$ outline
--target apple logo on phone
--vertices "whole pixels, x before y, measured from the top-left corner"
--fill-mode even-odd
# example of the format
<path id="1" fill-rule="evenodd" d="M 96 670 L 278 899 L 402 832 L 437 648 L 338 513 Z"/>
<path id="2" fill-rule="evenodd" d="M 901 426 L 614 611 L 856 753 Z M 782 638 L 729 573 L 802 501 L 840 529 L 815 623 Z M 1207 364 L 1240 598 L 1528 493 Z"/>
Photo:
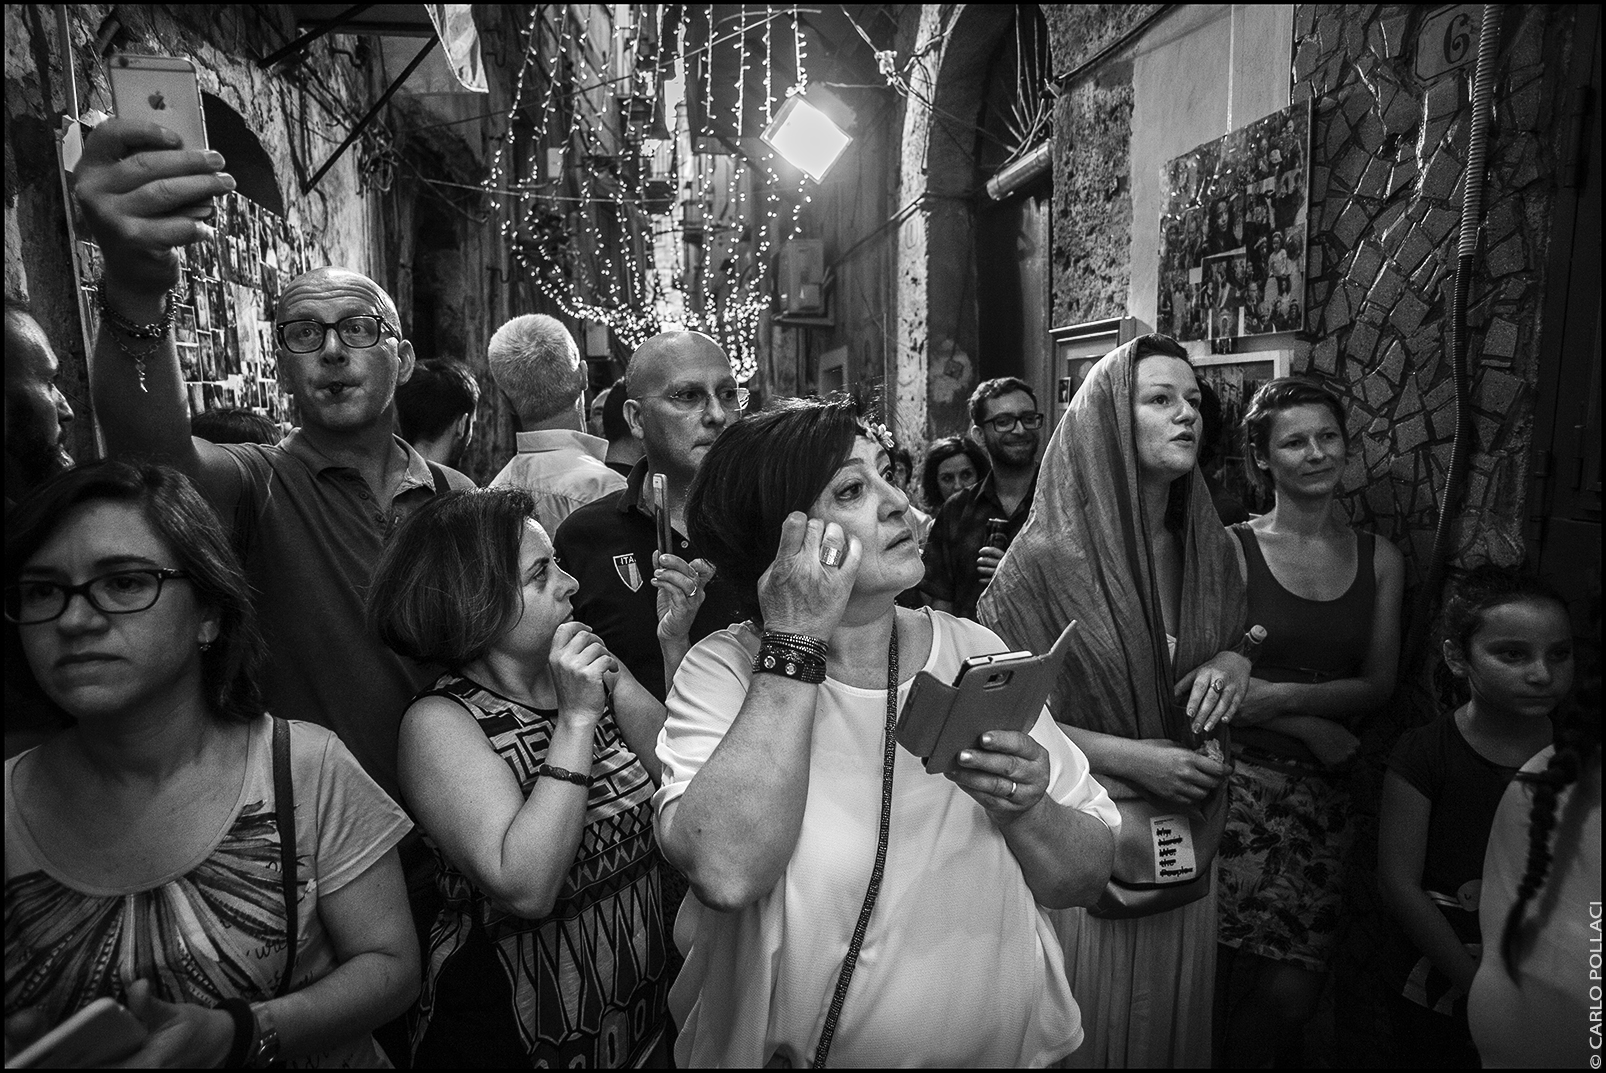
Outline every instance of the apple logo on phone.
<path id="1" fill-rule="evenodd" d="M 149 96 L 148 101 L 153 110 L 165 110 L 166 106 L 165 98 L 161 91 L 157 91 Z"/>

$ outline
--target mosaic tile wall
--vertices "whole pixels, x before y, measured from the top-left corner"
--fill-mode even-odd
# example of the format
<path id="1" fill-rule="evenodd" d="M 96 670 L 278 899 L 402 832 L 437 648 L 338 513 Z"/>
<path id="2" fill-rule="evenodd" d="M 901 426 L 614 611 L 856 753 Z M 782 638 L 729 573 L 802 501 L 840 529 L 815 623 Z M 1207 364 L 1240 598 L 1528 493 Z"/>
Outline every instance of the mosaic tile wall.
<path id="1" fill-rule="evenodd" d="M 1310 252 L 1311 372 L 1324 377 L 1349 400 L 1356 450 L 1346 482 L 1356 519 L 1396 538 L 1417 573 L 1429 554 L 1455 428 L 1446 330 L 1458 235 L 1462 178 L 1469 137 L 1471 63 L 1425 79 L 1443 56 L 1419 57 L 1418 49 L 1445 48 L 1444 17 L 1427 25 L 1432 9 L 1412 5 L 1301 5 L 1295 11 L 1294 100 L 1315 98 Z M 1485 229 L 1469 309 L 1475 447 L 1468 490 L 1455 531 L 1455 562 L 1515 561 L 1522 556 L 1521 519 L 1527 479 L 1555 159 L 1551 140 L 1560 79 L 1547 76 L 1543 56 L 1561 57 L 1569 14 L 1556 8 L 1507 6 L 1499 59 L 1485 205 Z"/>

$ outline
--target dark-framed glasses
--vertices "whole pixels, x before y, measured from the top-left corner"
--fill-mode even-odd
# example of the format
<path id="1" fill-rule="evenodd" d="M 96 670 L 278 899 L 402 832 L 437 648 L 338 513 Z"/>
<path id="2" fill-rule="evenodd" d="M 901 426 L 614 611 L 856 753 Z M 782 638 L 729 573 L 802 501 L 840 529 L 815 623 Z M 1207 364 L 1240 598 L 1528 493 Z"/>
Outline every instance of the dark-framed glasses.
<path id="1" fill-rule="evenodd" d="M 322 349 L 329 330 L 334 330 L 344 345 L 357 349 L 366 349 L 377 344 L 390 327 L 382 316 L 365 314 L 344 317 L 334 323 L 305 319 L 288 321 L 278 325 L 275 330 L 280 344 L 290 353 L 311 353 Z"/>
<path id="2" fill-rule="evenodd" d="M 1014 429 L 1017 423 L 1026 430 L 1036 430 L 1042 428 L 1044 421 L 1044 415 L 1038 411 L 1016 414 L 1001 414 L 986 420 L 982 423 L 989 426 L 997 433 L 1004 434 Z"/>
<path id="3" fill-rule="evenodd" d="M 18 625 L 32 625 L 52 621 L 64 614 L 72 596 L 83 595 L 94 608 L 104 614 L 129 614 L 149 609 L 157 602 L 166 579 L 188 579 L 188 572 L 169 568 L 140 568 L 115 571 L 92 578 L 80 584 L 72 585 L 44 579 L 29 579 L 4 587 L 4 613 L 6 620 Z"/>
<path id="4" fill-rule="evenodd" d="M 737 387 L 720 388 L 711 393 L 703 387 L 688 387 L 654 397 L 666 400 L 679 411 L 690 414 L 704 410 L 711 398 L 717 399 L 722 409 L 740 411 L 746 408 L 752 395 L 748 389 Z"/>

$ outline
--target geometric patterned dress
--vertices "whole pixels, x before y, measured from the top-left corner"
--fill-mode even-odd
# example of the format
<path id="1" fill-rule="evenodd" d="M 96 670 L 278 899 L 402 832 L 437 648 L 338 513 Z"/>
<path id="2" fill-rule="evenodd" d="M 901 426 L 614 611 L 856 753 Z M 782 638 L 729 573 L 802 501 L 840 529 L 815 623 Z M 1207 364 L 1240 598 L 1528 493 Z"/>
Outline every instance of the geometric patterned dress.
<path id="1" fill-rule="evenodd" d="M 576 857 L 549 916 L 531 920 L 500 911 L 440 853 L 439 885 L 445 904 L 432 929 L 422 991 L 412 1032 L 415 1066 L 444 1065 L 625 1068 L 639 1066 L 660 1042 L 667 1024 L 669 939 L 663 922 L 660 856 L 653 835 L 651 805 L 654 783 L 619 733 L 610 706 L 597 725 L 586 817 Z M 446 674 L 425 694 L 449 698 L 467 709 L 527 796 L 546 757 L 557 712 L 530 708 L 455 674 Z"/>

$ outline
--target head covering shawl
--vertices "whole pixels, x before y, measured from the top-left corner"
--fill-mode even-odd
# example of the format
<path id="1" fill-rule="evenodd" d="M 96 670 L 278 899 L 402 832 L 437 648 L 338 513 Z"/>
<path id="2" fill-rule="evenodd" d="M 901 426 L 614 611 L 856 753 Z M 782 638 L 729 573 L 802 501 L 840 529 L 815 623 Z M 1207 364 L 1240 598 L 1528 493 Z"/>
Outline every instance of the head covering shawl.
<path id="1" fill-rule="evenodd" d="M 1146 336 L 1111 351 L 1092 368 L 1054 434 L 1044 456 L 1030 517 L 1000 564 L 979 605 L 977 617 L 1013 646 L 1046 652 L 1069 620 L 1079 621 L 1076 641 L 1048 701 L 1056 718 L 1070 725 L 1125 737 L 1169 737 L 1189 744 L 1185 716 L 1176 713 L 1171 695 L 1174 684 L 1184 673 L 1238 642 L 1246 616 L 1246 594 L 1232 544 L 1207 494 L 1198 467 L 1183 478 L 1183 572 L 1176 659 L 1170 659 L 1142 499 L 1133 413 L 1139 349 Z"/>

